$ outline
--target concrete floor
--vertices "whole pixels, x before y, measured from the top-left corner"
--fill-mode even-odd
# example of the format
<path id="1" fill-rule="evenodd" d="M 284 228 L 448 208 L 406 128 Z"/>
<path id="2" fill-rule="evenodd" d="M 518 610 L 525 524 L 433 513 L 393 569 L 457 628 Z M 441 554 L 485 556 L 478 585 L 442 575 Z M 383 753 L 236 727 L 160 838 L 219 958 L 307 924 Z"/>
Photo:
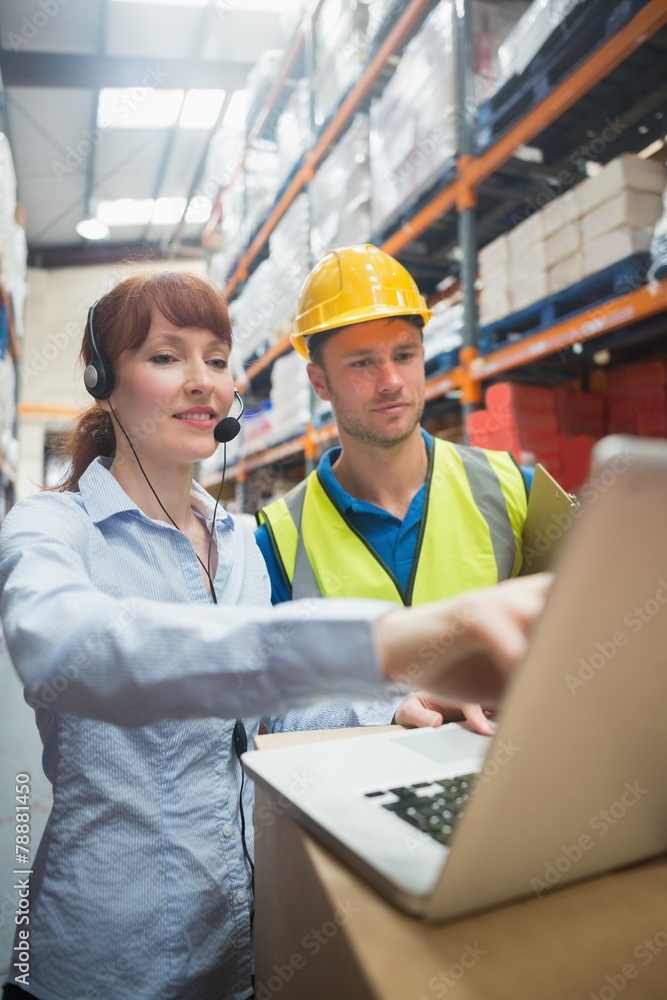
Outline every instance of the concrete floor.
<path id="1" fill-rule="evenodd" d="M 15 779 L 18 772 L 30 774 L 30 802 L 31 824 L 29 849 L 33 859 L 51 807 L 51 787 L 41 768 L 41 744 L 34 719 L 34 713 L 23 700 L 22 687 L 9 658 L 0 631 L 0 984 L 4 980 L 10 968 L 15 927 L 14 918 L 17 902 L 17 894 L 13 887 L 17 877 L 12 872 L 22 866 L 15 864 L 16 846 L 16 818 Z"/>

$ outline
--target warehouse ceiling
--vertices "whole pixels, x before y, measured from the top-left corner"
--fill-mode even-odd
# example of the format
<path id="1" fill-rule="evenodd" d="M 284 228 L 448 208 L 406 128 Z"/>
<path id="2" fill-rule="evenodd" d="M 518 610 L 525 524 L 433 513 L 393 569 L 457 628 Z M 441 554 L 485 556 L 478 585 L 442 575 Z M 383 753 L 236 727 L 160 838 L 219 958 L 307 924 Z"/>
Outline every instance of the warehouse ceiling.
<path id="1" fill-rule="evenodd" d="M 233 93 L 244 87 L 249 71 L 263 51 L 284 45 L 280 0 L 203 0 L 204 5 L 106 0 L 0 0 L 0 70 L 3 88 L 2 131 L 9 137 L 17 178 L 19 199 L 24 208 L 30 261 L 35 266 L 56 267 L 109 261 L 128 256 L 201 255 L 202 221 L 189 221 L 194 210 L 206 211 L 204 165 L 210 139 L 228 109 Z M 181 91 L 183 99 L 189 90 L 224 90 L 225 96 L 214 123 L 200 128 L 137 126 L 154 88 Z M 77 224 L 94 214 L 100 203 L 120 199 L 181 199 L 180 216 L 173 217 L 174 204 L 161 201 L 169 221 L 158 223 L 156 211 L 146 223 L 112 227 L 107 240 L 88 241 L 76 233 Z M 103 88 L 129 88 L 121 96 L 107 95 L 126 118 L 117 128 L 99 116 L 98 99 Z"/>

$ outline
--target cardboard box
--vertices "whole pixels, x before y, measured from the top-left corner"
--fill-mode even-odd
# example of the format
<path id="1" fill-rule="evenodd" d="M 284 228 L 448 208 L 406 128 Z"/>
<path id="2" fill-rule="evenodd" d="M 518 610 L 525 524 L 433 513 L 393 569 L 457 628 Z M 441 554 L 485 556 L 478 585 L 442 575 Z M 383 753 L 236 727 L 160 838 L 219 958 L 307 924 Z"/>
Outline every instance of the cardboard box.
<path id="1" fill-rule="evenodd" d="M 583 243 L 584 271 L 585 276 L 592 274 L 606 267 L 635 253 L 649 250 L 653 232 L 652 227 L 638 229 L 626 227 L 620 227 Z M 642 281 L 638 275 L 637 287 L 645 281 L 645 274 Z"/>
<path id="2" fill-rule="evenodd" d="M 530 251 L 531 247 L 541 242 L 544 236 L 542 211 L 538 211 L 523 221 L 507 234 L 510 260 L 520 258 Z"/>
<path id="3" fill-rule="evenodd" d="M 578 221 L 571 221 L 562 227 L 545 240 L 544 244 L 547 267 L 551 268 L 563 260 L 568 258 L 580 250 L 581 235 Z"/>
<path id="4" fill-rule="evenodd" d="M 493 293 L 489 293 L 484 289 L 480 295 L 479 304 L 480 325 L 486 325 L 504 317 L 510 314 L 512 310 L 512 303 L 509 290 L 505 289 L 496 289 Z"/>
<path id="5" fill-rule="evenodd" d="M 523 282 L 527 275 L 533 276 L 540 273 L 545 273 L 548 269 L 548 262 L 545 243 L 539 242 L 528 248 L 527 252 L 518 257 L 509 260 L 509 284 L 511 288 Z"/>
<path id="6" fill-rule="evenodd" d="M 589 240 L 609 231 L 622 227 L 636 228 L 653 227 L 661 216 L 663 205 L 661 195 L 657 193 L 626 189 L 581 218 L 581 227 L 582 239 Z"/>
<path id="7" fill-rule="evenodd" d="M 492 268 L 487 268 L 479 271 L 479 278 L 483 289 L 492 291 L 507 289 L 510 283 L 509 262 L 501 262 Z"/>
<path id="8" fill-rule="evenodd" d="M 552 267 L 549 272 L 549 293 L 552 294 L 572 286 L 584 277 L 584 263 L 582 250 L 578 250 Z"/>
<path id="9" fill-rule="evenodd" d="M 633 154 L 626 153 L 609 163 L 596 175 L 581 183 L 576 189 L 576 195 L 580 216 L 587 214 L 625 189 L 629 189 L 662 194 L 667 184 L 667 166 L 656 161 L 643 159 Z"/>
<path id="10" fill-rule="evenodd" d="M 542 220 L 544 237 L 549 237 L 567 224 L 575 221 L 579 215 L 579 208 L 574 190 L 571 190 L 547 203 L 542 210 Z"/>
<path id="11" fill-rule="evenodd" d="M 478 254 L 478 265 L 480 271 L 492 270 L 496 267 L 508 261 L 509 257 L 509 245 L 507 235 L 503 234 L 481 249 Z"/>
<path id="12" fill-rule="evenodd" d="M 528 272 L 523 279 L 512 286 L 510 294 L 513 313 L 536 302 L 550 294 L 548 273 L 544 270 L 532 273 Z"/>

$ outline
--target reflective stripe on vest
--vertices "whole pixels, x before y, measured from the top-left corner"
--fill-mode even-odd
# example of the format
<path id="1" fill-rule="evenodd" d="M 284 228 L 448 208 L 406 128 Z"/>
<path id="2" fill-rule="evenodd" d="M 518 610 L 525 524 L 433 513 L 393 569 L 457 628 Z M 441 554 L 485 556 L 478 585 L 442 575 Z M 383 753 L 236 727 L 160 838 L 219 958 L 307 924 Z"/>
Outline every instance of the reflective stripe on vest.
<path id="1" fill-rule="evenodd" d="M 276 554 L 294 598 L 315 596 L 368 597 L 410 604 L 418 604 L 453 596 L 469 588 L 488 586 L 518 573 L 521 567 L 521 537 L 527 509 L 526 492 L 522 474 L 509 454 L 459 446 L 435 438 L 429 459 L 423 515 L 410 578 L 404 592 L 391 571 L 329 497 L 316 471 L 282 498 L 260 511 L 259 523 L 265 523 Z"/>

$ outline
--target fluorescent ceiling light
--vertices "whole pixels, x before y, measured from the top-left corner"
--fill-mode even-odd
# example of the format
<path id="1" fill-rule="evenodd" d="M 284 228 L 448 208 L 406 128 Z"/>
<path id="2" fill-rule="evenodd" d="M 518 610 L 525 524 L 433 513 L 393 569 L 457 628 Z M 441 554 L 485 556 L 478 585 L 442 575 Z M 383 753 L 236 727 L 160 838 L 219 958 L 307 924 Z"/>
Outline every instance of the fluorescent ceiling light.
<path id="1" fill-rule="evenodd" d="M 96 216 L 99 221 L 105 223 L 110 227 L 119 226 L 145 225 L 150 222 L 154 204 L 153 199 L 134 199 L 126 198 L 112 201 L 102 201 L 98 203 Z"/>
<path id="2" fill-rule="evenodd" d="M 173 126 L 178 118 L 183 104 L 184 90 L 157 89 L 137 87 L 138 88 L 104 88 L 100 90 L 97 113 L 97 126 L 102 129 L 119 128 L 165 128 Z"/>
<path id="3" fill-rule="evenodd" d="M 77 224 L 75 228 L 77 233 L 85 239 L 96 240 L 108 238 L 110 234 L 109 228 L 107 225 L 95 218 L 89 218 L 83 220 Z"/>
<path id="4" fill-rule="evenodd" d="M 179 120 L 179 126 L 186 129 L 212 129 L 216 122 L 225 98 L 225 91 L 213 89 L 193 89 L 186 92 Z"/>
<path id="5" fill-rule="evenodd" d="M 185 216 L 185 223 L 192 223 L 201 224 L 206 223 L 209 219 L 211 214 L 212 204 L 210 199 L 204 196 L 196 196 L 189 203 Z"/>
<path id="6" fill-rule="evenodd" d="M 175 224 L 179 222 L 183 216 L 186 205 L 186 197 L 162 197 L 155 200 L 150 220 L 152 224 Z"/>

